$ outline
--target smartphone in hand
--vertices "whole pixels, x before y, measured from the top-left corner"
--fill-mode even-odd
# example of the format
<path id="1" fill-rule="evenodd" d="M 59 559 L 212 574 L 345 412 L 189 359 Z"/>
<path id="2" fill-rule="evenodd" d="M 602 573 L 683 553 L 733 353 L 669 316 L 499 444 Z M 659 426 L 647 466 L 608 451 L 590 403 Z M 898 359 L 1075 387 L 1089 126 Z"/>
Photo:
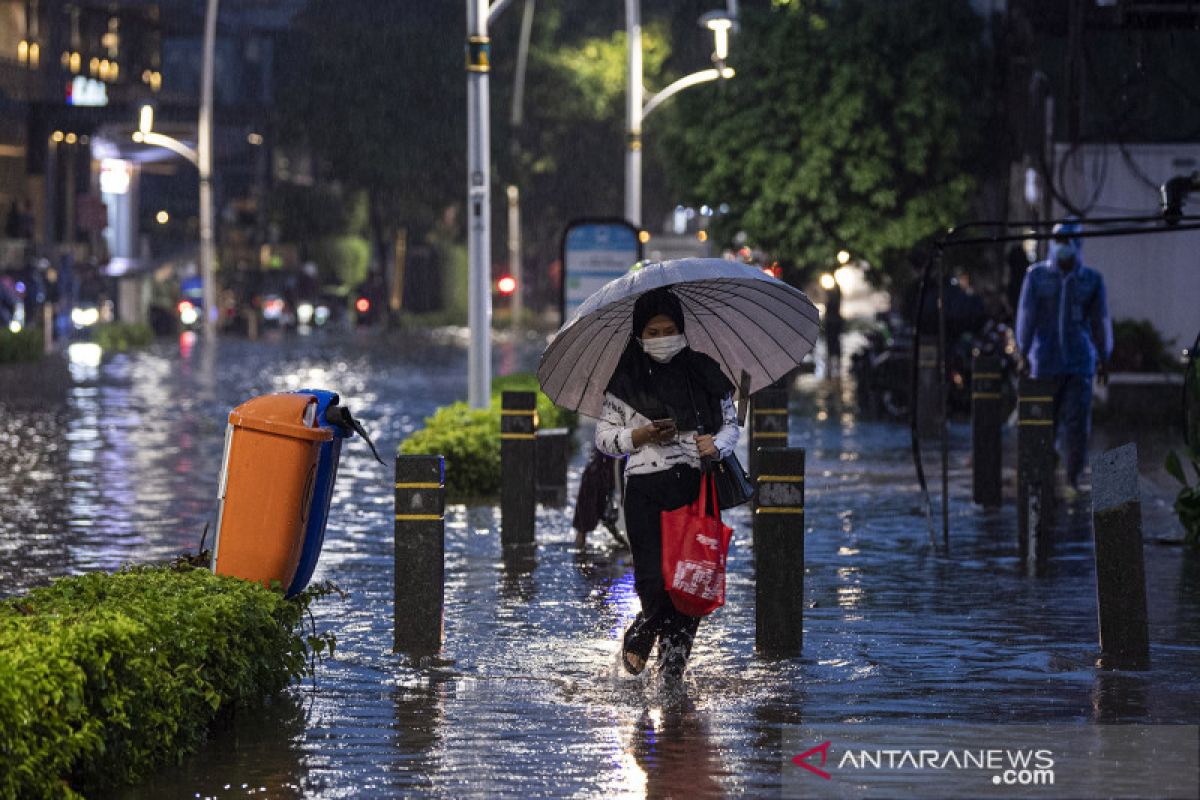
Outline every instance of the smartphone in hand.
<path id="1" fill-rule="evenodd" d="M 669 441 L 674 438 L 677 433 L 675 421 L 670 418 L 660 419 L 651 421 L 659 435 L 657 441 L 662 442 Z"/>

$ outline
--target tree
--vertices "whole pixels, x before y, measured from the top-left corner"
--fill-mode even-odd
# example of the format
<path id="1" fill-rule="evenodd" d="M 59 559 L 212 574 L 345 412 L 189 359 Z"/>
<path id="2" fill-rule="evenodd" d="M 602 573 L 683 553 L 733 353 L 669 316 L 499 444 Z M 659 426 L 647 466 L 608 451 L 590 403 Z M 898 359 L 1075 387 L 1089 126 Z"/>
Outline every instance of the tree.
<path id="1" fill-rule="evenodd" d="M 370 0 L 308 0 L 281 52 L 280 125 L 284 142 L 308 147 L 318 161 L 320 178 L 332 177 L 351 190 L 365 191 L 378 264 L 388 261 L 398 229 L 408 228 L 410 240 L 419 241 L 436 223 L 445 208 L 462 203 L 465 163 L 465 86 L 461 43 L 465 28 L 465 7 L 455 3 L 381 3 Z"/>
<path id="2" fill-rule="evenodd" d="M 987 85 L 981 22 L 966 0 L 831 0 L 780 3 L 769 9 L 746 9 L 729 59 L 738 74 L 715 95 L 679 97 L 668 148 L 680 192 L 696 204 L 729 205 L 729 214 L 716 220 L 715 235 L 726 242 L 743 230 L 750 241 L 806 272 L 830 264 L 838 250 L 847 249 L 885 273 L 900 273 L 906 253 L 923 238 L 961 218 L 970 204 L 980 164 L 979 144 L 987 108 Z"/>
<path id="3" fill-rule="evenodd" d="M 504 36 L 506 58 L 497 58 L 493 103 L 503 116 L 495 130 L 500 140 L 515 145 L 497 154 L 496 165 L 504 180 L 521 186 L 528 249 L 544 264 L 556 257 L 563 228 L 572 219 L 585 216 L 623 216 L 626 40 L 623 12 L 619 3 L 607 8 L 607 16 L 594 4 L 568 2 L 560 5 L 538 4 L 525 90 L 524 123 L 517 131 L 507 126 L 512 88 L 511 62 L 515 59 L 515 31 L 498 25 L 498 38 Z M 648 86 L 658 85 L 670 51 L 666 24 L 649 18 L 643 29 L 643 57 Z M 511 12 L 513 24 L 520 15 Z"/>

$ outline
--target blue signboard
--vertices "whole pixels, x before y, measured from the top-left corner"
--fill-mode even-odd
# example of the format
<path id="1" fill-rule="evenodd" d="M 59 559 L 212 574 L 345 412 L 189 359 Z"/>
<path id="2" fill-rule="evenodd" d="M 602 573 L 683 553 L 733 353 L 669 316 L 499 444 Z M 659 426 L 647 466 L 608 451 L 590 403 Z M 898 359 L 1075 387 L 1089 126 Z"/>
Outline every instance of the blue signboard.
<path id="1" fill-rule="evenodd" d="M 562 319 L 564 323 L 570 319 L 586 298 L 610 281 L 627 273 L 642 257 L 642 247 L 637 229 L 628 222 L 618 219 L 588 219 L 571 222 L 564 233 L 562 245 Z"/>

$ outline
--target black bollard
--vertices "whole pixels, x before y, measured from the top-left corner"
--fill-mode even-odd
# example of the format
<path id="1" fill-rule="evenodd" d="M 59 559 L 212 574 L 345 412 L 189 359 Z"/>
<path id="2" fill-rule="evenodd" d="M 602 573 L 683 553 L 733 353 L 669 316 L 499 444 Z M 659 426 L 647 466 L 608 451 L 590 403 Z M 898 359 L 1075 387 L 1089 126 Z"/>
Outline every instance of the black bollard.
<path id="1" fill-rule="evenodd" d="M 534 542 L 536 511 L 536 396 L 534 392 L 506 391 L 502 393 L 501 414 L 501 541 L 503 545 Z"/>
<path id="2" fill-rule="evenodd" d="M 570 431 L 566 428 L 555 428 L 536 430 L 536 500 L 543 505 L 558 508 L 564 507 L 567 503 L 567 474 L 570 455 Z"/>
<path id="3" fill-rule="evenodd" d="M 442 456 L 400 456 L 395 461 L 394 594 L 394 648 L 396 652 L 435 653 L 441 649 L 443 634 L 444 588 L 444 461 Z"/>
<path id="4" fill-rule="evenodd" d="M 1096 666 L 1108 669 L 1149 668 L 1149 639 L 1136 445 L 1128 444 L 1099 455 L 1092 463 L 1092 494 L 1100 645 L 1101 653 Z"/>
<path id="5" fill-rule="evenodd" d="M 792 657 L 801 655 L 803 635 L 804 579 L 804 537 L 805 533 L 804 490 L 805 450 L 801 448 L 760 448 L 757 454 L 761 472 L 755 478 L 758 503 L 754 513 L 756 592 L 756 648 L 767 657 Z"/>
<path id="6" fill-rule="evenodd" d="M 941 383 L 939 379 L 938 340 L 934 337 L 922 337 L 918 351 L 918 382 L 917 417 L 918 433 L 922 438 L 940 436 L 941 432 L 941 420 L 943 405 Z"/>
<path id="7" fill-rule="evenodd" d="M 1050 551 L 1050 533 L 1054 517 L 1055 459 L 1053 405 L 1054 382 L 1022 378 L 1019 389 L 1018 450 L 1017 489 L 1018 535 L 1021 558 L 1031 572 L 1044 562 Z"/>
<path id="8" fill-rule="evenodd" d="M 758 471 L 758 450 L 765 447 L 780 448 L 787 446 L 789 431 L 788 407 L 789 395 L 785 378 L 754 394 L 751 399 L 751 422 L 748 445 L 749 461 L 749 473 L 752 480 Z"/>
<path id="9" fill-rule="evenodd" d="M 972 440 L 973 502 L 986 507 L 999 507 L 1002 503 L 1001 477 L 1002 457 L 1002 426 L 1001 363 L 999 358 L 994 356 L 978 356 L 973 359 L 972 370 Z"/>

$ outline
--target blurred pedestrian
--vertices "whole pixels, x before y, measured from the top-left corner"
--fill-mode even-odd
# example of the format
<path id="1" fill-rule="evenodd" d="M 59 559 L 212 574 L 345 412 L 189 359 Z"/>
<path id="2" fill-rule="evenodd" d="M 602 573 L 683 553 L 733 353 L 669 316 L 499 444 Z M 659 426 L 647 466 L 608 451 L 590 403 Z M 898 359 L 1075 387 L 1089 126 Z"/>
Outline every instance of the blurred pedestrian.
<path id="1" fill-rule="evenodd" d="M 1105 363 L 1111 357 L 1113 340 L 1103 276 L 1082 263 L 1081 226 L 1076 220 L 1069 220 L 1053 227 L 1054 238 L 1047 259 L 1029 268 L 1021 291 L 1017 312 L 1016 332 L 1018 348 L 1022 358 L 1022 372 L 1054 383 L 1054 415 L 1056 444 L 1065 466 L 1067 480 L 1073 492 L 1082 489 L 1081 479 L 1088 460 L 1087 449 L 1091 423 L 1092 381 L 1096 376 L 1102 384 L 1107 382 Z"/>
<path id="2" fill-rule="evenodd" d="M 732 385 L 712 358 L 688 348 L 681 302 L 668 288 L 658 288 L 639 297 L 633 308 L 633 333 L 609 382 L 595 436 L 596 447 L 613 457 L 629 456 L 625 472 L 624 513 L 634 563 L 635 587 L 643 608 L 624 635 L 621 657 L 624 668 L 633 675 L 643 672 L 656 642 L 663 677 L 676 679 L 683 675 L 700 619 L 680 613 L 671 602 L 663 579 L 661 513 L 693 503 L 699 495 L 702 458 L 722 458 L 732 453 L 739 436 Z"/>
<path id="3" fill-rule="evenodd" d="M 832 379 L 841 375 L 841 338 L 844 326 L 844 322 L 841 311 L 842 295 L 841 288 L 834 275 L 828 274 L 822 278 L 821 286 L 825 289 L 825 302 L 824 333 L 826 341 L 827 357 L 826 377 Z"/>

